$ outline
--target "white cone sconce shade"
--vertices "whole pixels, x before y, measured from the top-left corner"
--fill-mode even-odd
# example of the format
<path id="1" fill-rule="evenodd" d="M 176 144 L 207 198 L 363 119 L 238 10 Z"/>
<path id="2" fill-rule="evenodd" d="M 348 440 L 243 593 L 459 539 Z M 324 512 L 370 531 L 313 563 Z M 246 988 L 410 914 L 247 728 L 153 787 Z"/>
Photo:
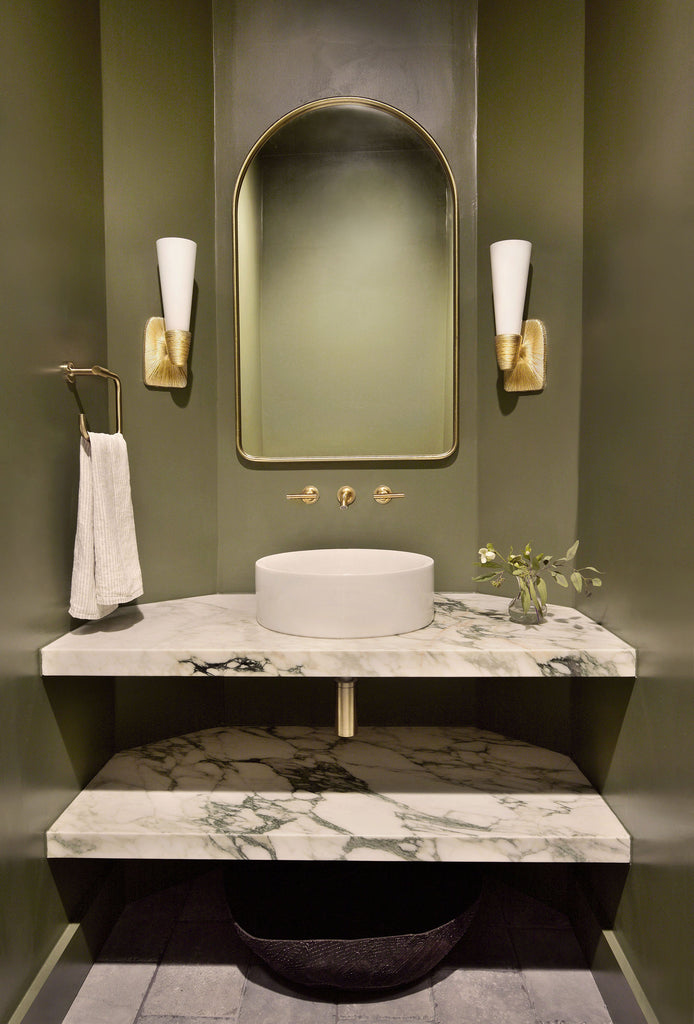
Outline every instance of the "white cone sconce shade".
<path id="1" fill-rule="evenodd" d="M 490 249 L 494 310 L 496 330 L 496 350 L 498 367 L 504 374 L 504 390 L 517 392 L 542 390 L 546 382 L 546 331 L 543 323 L 538 320 L 523 321 L 523 312 L 525 303 L 532 248 L 530 241 L 516 239 L 510 239 L 492 243 Z"/>
<path id="2" fill-rule="evenodd" d="M 492 280 L 496 329 L 496 334 L 521 334 L 523 314 L 532 247 L 529 241 L 511 239 L 493 243 L 490 248 Z"/>
<path id="3" fill-rule="evenodd" d="M 186 238 L 168 237 L 157 240 L 156 247 L 166 330 L 189 331 L 197 244 Z"/>
<path id="4" fill-rule="evenodd" d="M 167 237 L 156 240 L 156 247 L 164 317 L 153 317 L 148 320 L 145 327 L 144 358 L 144 377 L 146 385 L 157 387 L 185 387 L 187 383 L 187 364 L 191 338 L 190 325 L 196 253 L 197 247 L 195 242 L 185 238 Z"/>

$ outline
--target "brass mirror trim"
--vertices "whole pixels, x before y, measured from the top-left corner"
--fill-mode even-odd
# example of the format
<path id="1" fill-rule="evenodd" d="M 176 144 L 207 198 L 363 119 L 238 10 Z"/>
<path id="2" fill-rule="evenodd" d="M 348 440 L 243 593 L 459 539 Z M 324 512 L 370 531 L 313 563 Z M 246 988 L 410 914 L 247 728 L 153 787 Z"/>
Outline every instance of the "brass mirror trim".
<path id="1" fill-rule="evenodd" d="M 309 463 L 359 462 L 442 461 L 457 451 L 459 440 L 459 206 L 457 189 L 451 168 L 445 155 L 435 140 L 421 124 L 399 109 L 381 101 L 359 96 L 337 96 L 312 101 L 290 111 L 275 122 L 258 139 L 245 158 L 235 184 L 232 206 L 234 317 L 235 413 L 237 451 L 242 458 L 253 463 Z M 419 455 L 415 454 L 299 456 L 259 456 L 248 453 L 243 446 L 241 421 L 240 368 L 240 340 L 238 244 L 238 205 L 240 190 L 248 170 L 256 155 L 270 137 L 287 123 L 304 114 L 315 110 L 343 104 L 359 105 L 376 109 L 393 115 L 415 130 L 428 144 L 437 155 L 450 186 L 453 205 L 453 437 L 450 449 L 440 453 Z"/>

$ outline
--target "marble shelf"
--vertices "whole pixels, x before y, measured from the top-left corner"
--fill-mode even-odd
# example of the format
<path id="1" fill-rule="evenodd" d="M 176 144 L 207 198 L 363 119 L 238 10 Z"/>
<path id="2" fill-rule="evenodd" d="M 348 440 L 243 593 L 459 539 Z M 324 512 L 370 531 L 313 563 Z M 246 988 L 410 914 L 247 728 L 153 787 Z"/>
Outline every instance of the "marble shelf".
<path id="1" fill-rule="evenodd" d="M 244 676 L 400 677 L 634 676 L 637 669 L 635 650 L 575 609 L 549 605 L 547 621 L 539 626 L 521 626 L 508 621 L 508 598 L 467 593 L 435 595 L 435 618 L 429 626 L 411 633 L 379 638 L 337 640 L 296 637 L 270 631 L 256 623 L 254 595 L 220 594 L 123 607 L 101 621 L 81 626 L 43 648 L 41 653 L 42 673 L 47 676 L 189 676 L 193 677 Z"/>
<path id="2" fill-rule="evenodd" d="M 351 740 L 338 739 L 330 728 L 286 727 L 267 728 L 231 727 L 209 729 L 123 751 L 112 758 L 47 832 L 47 851 L 50 858 L 275 859 L 431 861 L 630 862 L 630 838 L 615 816 L 567 756 L 472 727 L 365 727 Z"/>

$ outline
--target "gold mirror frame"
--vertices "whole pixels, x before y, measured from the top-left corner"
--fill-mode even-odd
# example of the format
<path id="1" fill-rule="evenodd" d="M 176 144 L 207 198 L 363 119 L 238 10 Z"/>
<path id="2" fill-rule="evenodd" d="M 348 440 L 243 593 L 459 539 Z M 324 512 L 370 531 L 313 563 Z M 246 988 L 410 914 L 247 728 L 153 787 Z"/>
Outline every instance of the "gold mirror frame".
<path id="1" fill-rule="evenodd" d="M 447 459 L 457 451 L 459 440 L 459 208 L 457 188 L 448 160 L 436 141 L 419 123 L 400 109 L 374 99 L 354 96 L 336 96 L 313 101 L 293 109 L 272 124 L 259 138 L 246 156 L 235 183 L 232 206 L 234 314 L 236 447 L 240 456 L 248 462 L 274 464 L 354 462 L 433 462 Z M 448 183 L 452 204 L 452 311 L 453 315 L 452 394 L 453 407 L 452 428 L 452 442 L 447 451 L 430 454 L 264 456 L 252 455 L 244 449 L 242 436 L 241 381 L 239 237 L 239 196 L 247 172 L 256 156 L 272 136 L 290 122 L 307 113 L 344 104 L 367 107 L 390 114 L 412 128 L 427 144 L 437 157 Z"/>

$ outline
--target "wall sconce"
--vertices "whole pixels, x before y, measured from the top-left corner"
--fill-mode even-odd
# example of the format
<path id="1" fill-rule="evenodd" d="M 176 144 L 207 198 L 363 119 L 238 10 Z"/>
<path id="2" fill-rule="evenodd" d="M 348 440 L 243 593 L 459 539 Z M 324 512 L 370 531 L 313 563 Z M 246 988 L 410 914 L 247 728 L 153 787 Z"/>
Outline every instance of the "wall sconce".
<path id="1" fill-rule="evenodd" d="M 191 337 L 189 329 L 190 323 L 196 252 L 197 244 L 189 239 L 172 237 L 158 239 L 156 244 L 164 317 L 152 317 L 146 321 L 144 340 L 144 380 L 147 385 L 156 387 L 179 388 L 187 385 L 187 363 Z"/>
<path id="2" fill-rule="evenodd" d="M 547 338 L 545 326 L 540 320 L 522 320 L 523 315 L 532 246 L 529 241 L 511 239 L 494 242 L 490 247 L 493 294 L 496 329 L 495 345 L 498 366 L 504 373 L 504 390 L 511 392 L 541 391 L 546 382 L 546 344 Z"/>

